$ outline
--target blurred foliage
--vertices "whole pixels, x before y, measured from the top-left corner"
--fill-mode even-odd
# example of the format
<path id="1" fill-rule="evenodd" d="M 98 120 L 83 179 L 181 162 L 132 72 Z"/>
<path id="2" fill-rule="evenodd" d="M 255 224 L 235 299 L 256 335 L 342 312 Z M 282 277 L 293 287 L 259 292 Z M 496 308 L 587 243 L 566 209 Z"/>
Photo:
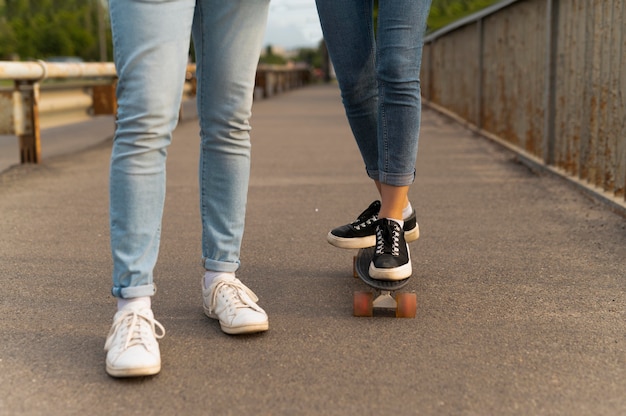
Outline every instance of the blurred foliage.
<path id="1" fill-rule="evenodd" d="M 87 61 L 97 61 L 100 57 L 98 35 L 98 10 L 99 0 L 0 0 L 0 59 L 44 59 L 54 56 L 75 56 Z M 110 31 L 106 30 L 105 34 L 107 44 L 110 44 Z M 103 10 L 103 19 L 108 20 L 106 10 Z"/>
<path id="2" fill-rule="evenodd" d="M 287 59 L 283 55 L 275 53 L 273 47 L 270 45 L 266 47 L 265 51 L 262 55 L 259 62 L 263 64 L 276 65 L 283 65 L 287 63 Z"/>
<path id="3" fill-rule="evenodd" d="M 45 59 L 56 56 L 75 56 L 87 61 L 100 61 L 99 42 L 99 10 L 106 29 L 103 35 L 108 46 L 107 61 L 112 59 L 111 37 L 108 20 L 107 0 L 0 0 L 0 60 L 15 59 Z M 436 30 L 456 20 L 497 2 L 499 0 L 433 0 L 428 21 L 428 31 Z M 295 60 L 311 63 L 315 68 L 321 64 L 320 49 L 301 49 Z M 263 58 L 266 63 L 279 64 L 284 63 L 284 58 L 274 54 L 270 52 Z M 377 0 L 374 1 L 377 9 Z"/>
<path id="4" fill-rule="evenodd" d="M 482 9 L 498 2 L 500 0 L 432 0 L 431 8 L 427 24 L 429 32 L 439 29 L 461 18 L 476 12 Z"/>
<path id="5" fill-rule="evenodd" d="M 323 63 L 323 57 L 320 51 L 322 46 L 320 45 L 317 49 L 313 48 L 303 48 L 299 49 L 297 54 L 294 60 L 298 62 L 302 62 L 306 63 L 313 68 L 320 68 Z"/>

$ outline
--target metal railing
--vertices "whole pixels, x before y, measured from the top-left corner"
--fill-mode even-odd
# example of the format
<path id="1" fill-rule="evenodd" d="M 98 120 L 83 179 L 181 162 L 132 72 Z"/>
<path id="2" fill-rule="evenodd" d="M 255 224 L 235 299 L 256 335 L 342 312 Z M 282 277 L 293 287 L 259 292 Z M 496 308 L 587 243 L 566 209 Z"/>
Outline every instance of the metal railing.
<path id="1" fill-rule="evenodd" d="M 0 90 L 0 135 L 14 135 L 18 137 L 21 163 L 39 163 L 41 159 L 40 119 L 42 111 L 55 111 L 60 108 L 72 110 L 81 109 L 93 115 L 115 114 L 117 107 L 115 88 L 117 76 L 114 63 L 48 63 L 43 61 L 29 62 L 0 62 L 0 80 L 9 80 L 13 82 L 13 88 Z M 264 98 L 308 84 L 310 80 L 310 71 L 308 66 L 258 66 L 256 77 L 256 87 L 260 92 L 260 96 Z M 42 106 L 41 99 L 41 84 L 42 80 L 79 80 L 78 84 L 71 85 L 70 89 L 74 89 L 83 87 L 90 90 L 90 94 L 77 94 L 68 90 L 68 95 L 73 94 L 73 98 Z M 191 64 L 187 69 L 185 94 L 195 96 L 195 65 Z"/>
<path id="2" fill-rule="evenodd" d="M 258 65 L 255 82 L 257 88 L 261 89 L 263 98 L 267 98 L 279 93 L 303 86 L 311 82 L 311 73 L 310 68 L 306 65 L 291 65 L 287 66 L 267 65 Z"/>
<path id="3" fill-rule="evenodd" d="M 626 0 L 597 1 L 579 0 L 505 0 L 427 36 L 425 43 L 421 77 L 425 102 L 465 122 L 468 126 L 517 152 L 522 158 L 567 178 L 598 196 L 618 205 L 620 211 L 625 212 L 626 204 L 626 32 Z"/>
<path id="4" fill-rule="evenodd" d="M 0 91 L 0 134 L 16 135 L 19 139 L 20 159 L 22 163 L 39 163 L 41 159 L 40 114 L 40 82 L 46 79 L 98 79 L 103 80 L 102 84 L 92 86 L 92 105 L 94 114 L 113 114 L 116 108 L 115 91 L 114 93 L 116 74 L 114 64 L 110 63 L 48 63 L 41 61 L 35 62 L 0 62 L 0 80 L 11 80 L 15 83 L 12 91 Z"/>

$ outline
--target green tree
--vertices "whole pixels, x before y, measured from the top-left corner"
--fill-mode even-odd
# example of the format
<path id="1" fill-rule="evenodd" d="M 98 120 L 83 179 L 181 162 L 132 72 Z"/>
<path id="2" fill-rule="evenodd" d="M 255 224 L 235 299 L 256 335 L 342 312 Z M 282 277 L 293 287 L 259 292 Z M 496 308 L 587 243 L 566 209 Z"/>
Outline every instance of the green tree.
<path id="1" fill-rule="evenodd" d="M 321 68 L 322 64 L 322 57 L 320 48 L 314 49 L 316 48 L 300 48 L 298 52 L 294 59 L 297 62 L 302 62 L 308 64 L 312 68 Z"/>
<path id="2" fill-rule="evenodd" d="M 497 2 L 500 0 L 433 0 L 432 2 L 430 14 L 428 20 L 428 30 L 431 31 L 441 28 L 461 18 L 476 12 Z"/>
<path id="3" fill-rule="evenodd" d="M 432 0 L 430 13 L 427 23 L 427 27 L 428 31 L 436 30 L 472 13 L 476 12 L 501 0 Z M 374 24 L 376 28 L 378 10 L 378 0 L 374 0 Z"/>
<path id="4" fill-rule="evenodd" d="M 6 59 L 15 54 L 19 55 L 23 59 L 44 59 L 51 56 L 78 56 L 88 61 L 99 60 L 98 23 L 98 7 L 102 7 L 101 0 L 0 0 L 0 55 L 0 59 Z M 110 44 L 110 31 L 106 31 L 107 44 Z M 111 54 L 109 50 L 109 59 Z"/>
<path id="5" fill-rule="evenodd" d="M 286 64 L 287 60 L 282 56 L 274 54 L 272 46 L 268 45 L 265 52 L 260 58 L 259 62 L 263 64 L 282 65 Z"/>
<path id="6" fill-rule="evenodd" d="M 87 61 L 100 60 L 98 32 L 98 7 L 102 7 L 107 0 L 0 0 L 0 59 L 10 59 L 15 55 L 25 59 L 44 59 L 52 56 L 67 55 L 78 56 Z M 432 31 L 451 23 L 456 20 L 497 2 L 499 0 L 432 0 L 431 12 L 428 21 L 428 30 Z M 264 59 L 267 63 L 284 64 L 283 58 L 268 53 Z M 105 43 L 111 45 L 111 35 L 107 25 Z M 111 59 L 112 51 L 109 46 L 107 60 Z M 313 57 L 300 57 L 308 62 Z M 377 0 L 375 6 L 375 17 L 377 14 Z M 317 62 L 311 64 L 316 67 Z"/>

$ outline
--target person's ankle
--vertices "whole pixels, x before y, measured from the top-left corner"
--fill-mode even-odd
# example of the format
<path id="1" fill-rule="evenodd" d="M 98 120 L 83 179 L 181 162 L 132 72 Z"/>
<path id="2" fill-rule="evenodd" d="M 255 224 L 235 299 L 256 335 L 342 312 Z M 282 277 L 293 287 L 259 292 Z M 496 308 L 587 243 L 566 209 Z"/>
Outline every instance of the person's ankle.
<path id="1" fill-rule="evenodd" d="M 235 276 L 235 272 L 220 272 L 216 271 L 206 270 L 204 276 L 204 287 L 208 289 L 216 278 L 218 278 L 218 277 L 226 274 L 230 275 Z"/>

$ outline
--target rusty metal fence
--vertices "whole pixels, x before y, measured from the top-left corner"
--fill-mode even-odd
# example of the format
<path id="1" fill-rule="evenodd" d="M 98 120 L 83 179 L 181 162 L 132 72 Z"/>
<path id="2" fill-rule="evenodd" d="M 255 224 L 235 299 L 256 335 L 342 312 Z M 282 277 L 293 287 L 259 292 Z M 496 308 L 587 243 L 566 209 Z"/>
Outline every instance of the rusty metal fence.
<path id="1" fill-rule="evenodd" d="M 538 164 L 566 178 L 599 196 L 619 205 L 620 211 L 626 207 L 626 0 L 504 0 L 426 37 L 422 67 L 422 93 L 426 103 L 464 122 L 470 127 L 510 148 L 531 163 Z"/>

